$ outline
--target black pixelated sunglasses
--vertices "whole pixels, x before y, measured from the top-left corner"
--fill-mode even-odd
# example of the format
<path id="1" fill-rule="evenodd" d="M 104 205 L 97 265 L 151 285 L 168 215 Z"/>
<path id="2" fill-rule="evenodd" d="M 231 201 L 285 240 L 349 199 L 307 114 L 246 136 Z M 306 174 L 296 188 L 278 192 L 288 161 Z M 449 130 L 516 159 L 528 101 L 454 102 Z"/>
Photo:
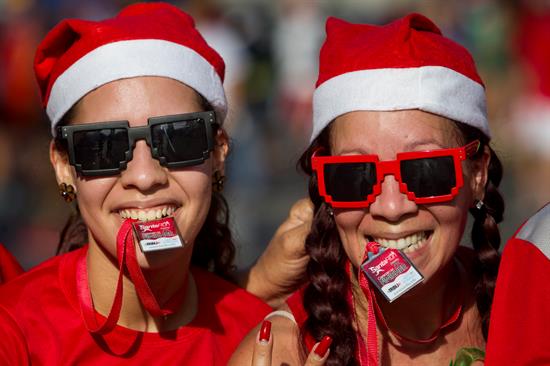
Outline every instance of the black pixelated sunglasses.
<path id="1" fill-rule="evenodd" d="M 60 138 L 67 141 L 68 147 L 69 161 L 75 168 L 78 173 L 84 176 L 106 176 L 118 174 L 127 167 L 128 162 L 132 160 L 134 147 L 137 140 L 144 139 L 150 148 L 152 157 L 158 160 L 162 166 L 170 168 L 178 168 L 202 164 L 209 157 L 214 145 L 214 133 L 216 122 L 215 112 L 211 111 L 154 117 L 149 118 L 147 126 L 129 127 L 129 121 L 118 121 L 59 126 L 56 131 Z"/>

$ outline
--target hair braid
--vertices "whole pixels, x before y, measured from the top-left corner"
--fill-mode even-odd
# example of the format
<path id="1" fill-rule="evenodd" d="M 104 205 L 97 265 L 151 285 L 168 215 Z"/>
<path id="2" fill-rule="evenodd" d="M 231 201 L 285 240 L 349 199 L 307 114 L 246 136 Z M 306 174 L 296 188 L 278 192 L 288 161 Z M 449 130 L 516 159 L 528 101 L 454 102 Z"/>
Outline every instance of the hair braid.
<path id="1" fill-rule="evenodd" d="M 329 213 L 329 209 L 318 194 L 316 177 L 311 173 L 310 158 L 316 147 L 322 145 L 322 141 L 328 140 L 328 130 L 320 135 L 309 149 L 303 154 L 299 162 L 301 169 L 311 176 L 309 184 L 309 191 L 314 207 L 314 217 L 310 233 L 306 239 L 305 246 L 310 259 L 307 268 L 307 274 L 310 282 L 305 289 L 303 306 L 309 316 L 302 330 L 302 345 L 305 351 L 305 335 L 310 334 L 314 339 L 319 340 L 326 335 L 331 336 L 333 340 L 329 357 L 326 362 L 326 366 L 347 366 L 358 365 L 355 357 L 357 345 L 355 331 L 353 327 L 352 310 L 347 301 L 346 295 L 350 289 L 350 282 L 345 267 L 347 260 L 347 256 L 343 249 L 334 220 Z"/>
<path id="2" fill-rule="evenodd" d="M 471 234 L 472 243 L 477 255 L 475 266 L 478 279 L 475 289 L 477 306 L 482 320 L 482 332 L 485 339 L 487 339 L 489 326 L 490 312 L 500 260 L 499 250 L 501 239 L 497 224 L 502 221 L 504 209 L 504 201 L 497 188 L 502 176 L 502 166 L 493 150 L 491 150 L 491 160 L 489 168 L 488 181 L 485 191 L 484 204 L 480 209 L 472 208 L 470 211 L 474 217 L 474 221 Z"/>
<path id="3" fill-rule="evenodd" d="M 474 289 L 476 297 L 476 302 L 482 324 L 482 334 L 486 341 L 488 333 L 490 313 L 500 260 L 499 250 L 501 239 L 497 224 L 503 220 L 504 201 L 498 190 L 503 174 L 503 167 L 496 153 L 489 146 L 490 156 L 490 161 L 488 169 L 488 178 L 485 188 L 482 208 L 471 208 L 470 212 L 474 218 L 471 234 L 472 245 L 477 255 L 474 265 L 477 281 Z M 481 141 L 478 156 L 482 153 L 484 146 L 488 146 L 488 138 L 475 128 L 461 123 L 456 123 L 465 141 L 472 141 L 477 139 Z"/>

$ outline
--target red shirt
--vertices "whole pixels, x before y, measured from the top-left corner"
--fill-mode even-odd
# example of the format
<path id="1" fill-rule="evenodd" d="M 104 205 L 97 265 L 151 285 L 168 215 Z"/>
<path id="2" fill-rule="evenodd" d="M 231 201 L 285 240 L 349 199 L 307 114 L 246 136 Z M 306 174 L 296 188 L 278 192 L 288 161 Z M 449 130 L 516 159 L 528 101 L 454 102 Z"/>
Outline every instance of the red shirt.
<path id="1" fill-rule="evenodd" d="M 87 331 L 81 315 L 77 296 L 76 265 L 78 259 L 86 254 L 86 247 L 52 259 L 0 287 L 0 364 L 19 365 L 169 365 L 225 365 L 240 341 L 271 309 L 258 298 L 214 275 L 198 268 L 191 268 L 197 286 L 199 302 L 197 315 L 191 323 L 174 331 L 158 333 L 145 333 L 118 326 L 105 337 L 94 336 Z"/>
<path id="2" fill-rule="evenodd" d="M 498 275 L 491 315 L 485 364 L 489 366 L 494 365 L 550 365 L 550 340 L 548 336 L 550 326 L 550 204 L 548 204 L 525 223 L 508 242 L 504 249 Z"/>
<path id="3" fill-rule="evenodd" d="M 6 250 L 2 244 L 0 244 L 0 284 L 18 276 L 19 274 L 23 273 L 23 269 L 14 257 Z"/>

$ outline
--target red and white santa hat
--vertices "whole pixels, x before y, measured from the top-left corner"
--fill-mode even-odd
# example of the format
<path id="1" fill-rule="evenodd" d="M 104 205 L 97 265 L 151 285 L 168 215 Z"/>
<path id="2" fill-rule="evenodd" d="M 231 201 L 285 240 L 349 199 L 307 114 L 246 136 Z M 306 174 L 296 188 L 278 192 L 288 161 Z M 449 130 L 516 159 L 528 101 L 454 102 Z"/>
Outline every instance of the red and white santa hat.
<path id="1" fill-rule="evenodd" d="M 68 19 L 61 22 L 49 32 L 37 49 L 34 66 L 42 97 L 42 101 L 52 125 L 52 131 L 55 135 L 55 126 L 69 109 L 89 92 L 111 81 L 140 76 L 157 76 L 175 79 L 194 89 L 206 99 L 218 113 L 219 121 L 223 121 L 227 112 L 227 104 L 223 86 L 225 67 L 224 62 L 218 53 L 207 44 L 195 27 L 193 19 L 187 14 L 176 7 L 165 3 L 141 3 L 128 6 L 115 17 L 101 21 L 89 21 L 77 19 Z"/>
<path id="2" fill-rule="evenodd" d="M 313 122 L 312 141 L 335 118 L 348 112 L 361 110 L 386 111 L 417 109 L 443 116 L 478 128 L 490 138 L 490 133 L 487 118 L 484 84 L 478 74 L 472 57 L 465 48 L 443 36 L 437 26 L 427 18 L 419 14 L 411 14 L 386 25 L 354 24 L 332 17 L 326 23 L 326 40 L 320 51 L 319 75 L 313 99 Z"/>

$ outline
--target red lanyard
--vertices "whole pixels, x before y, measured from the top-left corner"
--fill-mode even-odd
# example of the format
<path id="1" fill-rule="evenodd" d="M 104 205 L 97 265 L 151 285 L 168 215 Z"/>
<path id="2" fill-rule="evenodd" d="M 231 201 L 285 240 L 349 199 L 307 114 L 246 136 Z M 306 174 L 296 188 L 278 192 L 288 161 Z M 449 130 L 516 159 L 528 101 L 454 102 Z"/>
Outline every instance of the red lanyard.
<path id="1" fill-rule="evenodd" d="M 367 339 L 366 342 L 359 327 L 359 323 L 356 314 L 357 314 L 351 288 L 348 290 L 348 302 L 350 303 L 355 322 L 358 328 L 356 334 L 358 347 L 357 354 L 361 366 L 379 366 L 378 347 L 378 340 L 375 315 L 373 307 L 373 299 L 374 297 L 370 289 L 368 281 L 365 275 L 359 269 L 358 274 L 358 278 L 361 289 L 363 290 L 367 298 Z M 350 261 L 346 267 L 350 279 L 352 275 L 352 265 Z M 366 250 L 365 257 L 367 257 L 368 253 Z"/>
<path id="2" fill-rule="evenodd" d="M 117 236 L 117 259 L 119 266 L 119 274 L 115 294 L 111 308 L 107 317 L 102 324 L 98 323 L 89 285 L 86 261 L 86 256 L 82 256 L 77 263 L 77 290 L 81 311 L 88 331 L 95 334 L 106 334 L 112 331 L 116 325 L 119 318 L 122 304 L 123 290 L 123 276 L 125 268 L 127 269 L 131 279 L 134 284 L 139 298 L 146 310 L 154 317 L 164 316 L 172 314 L 181 306 L 186 292 L 187 283 L 170 298 L 163 309 L 160 307 L 142 272 L 137 260 L 135 247 L 132 232 L 132 224 L 134 220 L 128 219 L 123 222 Z"/>
<path id="3" fill-rule="evenodd" d="M 366 342 L 360 330 L 357 331 L 358 353 L 359 362 L 361 366 L 378 366 L 379 362 L 378 353 L 378 343 L 377 339 L 375 311 L 377 316 L 380 320 L 383 327 L 393 334 L 396 338 L 403 342 L 403 341 L 420 344 L 426 344 L 431 343 L 437 339 L 442 330 L 454 324 L 460 317 L 462 312 L 464 295 L 462 290 L 458 307 L 449 318 L 438 328 L 434 332 L 430 337 L 423 339 L 415 339 L 404 336 L 388 327 L 382 312 L 377 302 L 376 297 L 364 273 L 359 269 L 357 277 L 359 282 L 360 287 L 367 299 L 367 315 L 368 319 L 367 328 L 367 340 Z M 348 295 L 348 300 L 352 306 L 354 317 L 356 318 L 356 311 L 351 288 Z M 464 277 L 464 271 L 460 262 L 456 260 L 458 265 L 461 279 Z M 376 249 L 367 247 L 364 255 L 363 262 L 368 258 L 368 252 Z M 353 267 L 350 261 L 347 274 L 351 276 Z M 359 320 L 355 319 L 357 326 Z"/>

